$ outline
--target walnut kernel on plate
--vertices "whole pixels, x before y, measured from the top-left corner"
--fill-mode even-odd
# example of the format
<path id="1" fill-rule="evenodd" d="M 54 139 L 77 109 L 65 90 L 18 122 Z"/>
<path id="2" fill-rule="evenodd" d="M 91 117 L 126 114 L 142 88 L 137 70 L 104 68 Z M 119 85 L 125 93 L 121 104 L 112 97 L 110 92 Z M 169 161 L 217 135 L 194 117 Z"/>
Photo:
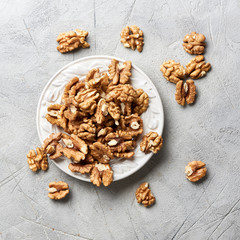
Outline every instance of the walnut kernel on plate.
<path id="1" fill-rule="evenodd" d="M 157 134 L 159 133 L 153 132 L 149 132 L 149 133 L 144 136 L 143 136 L 142 140 L 140 144 L 140 150 L 143 152 L 147 153 L 151 151 L 152 152 L 156 154 L 161 148 L 163 144 L 163 139 L 162 137 Z"/>

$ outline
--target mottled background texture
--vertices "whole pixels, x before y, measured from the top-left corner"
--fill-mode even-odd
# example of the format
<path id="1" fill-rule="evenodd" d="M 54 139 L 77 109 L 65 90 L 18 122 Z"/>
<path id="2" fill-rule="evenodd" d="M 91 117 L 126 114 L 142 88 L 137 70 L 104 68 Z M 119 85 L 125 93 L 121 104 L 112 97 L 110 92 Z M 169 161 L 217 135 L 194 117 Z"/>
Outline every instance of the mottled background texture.
<path id="1" fill-rule="evenodd" d="M 1 0 L 0 5 L 0 83 L 0 100 L 1 104 L 0 123 L 0 239 L 61 239 L 65 240 L 74 239 L 104 239 L 151 239 L 155 240 L 168 239 L 194 240 L 203 239 L 240 239 L 240 174 L 239 151 L 240 137 L 239 121 L 240 59 L 240 2 L 236 0 L 225 1 L 209 0 L 127 0 L 80 0 L 63 1 L 57 0 Z M 165 117 L 163 149 L 155 156 L 139 171 L 127 179 L 114 183 L 108 188 L 97 188 L 91 184 L 74 179 L 62 172 L 51 162 L 48 172 L 33 173 L 28 168 L 26 157 L 28 150 L 40 145 L 36 129 L 36 107 L 42 90 L 52 75 L 62 67 L 75 59 L 92 55 L 111 55 L 130 60 L 144 71 L 155 84 L 163 101 Z M 163 78 L 158 66 L 165 60 L 174 59 L 184 65 L 193 57 L 184 51 L 181 44 L 185 34 L 195 31 L 205 34 L 207 39 L 206 60 L 212 64 L 212 69 L 205 78 L 196 81 L 197 97 L 195 104 L 184 108 L 177 104 L 174 98 L 175 86 Z M 56 38 L 58 33 L 81 27 L 89 32 L 90 48 L 63 55 L 56 50 Z M 120 32 L 123 27 L 132 24 L 139 25 L 145 35 L 145 44 L 142 54 L 124 48 L 120 42 Z M 204 181 L 194 184 L 185 179 L 184 167 L 190 160 L 201 160 L 207 163 L 208 173 Z M 136 203 L 134 193 L 139 184 L 144 181 L 148 181 L 156 198 L 156 204 L 148 210 Z M 64 180 L 70 185 L 71 194 L 65 200 L 57 202 L 50 200 L 47 196 L 48 182 Z"/>

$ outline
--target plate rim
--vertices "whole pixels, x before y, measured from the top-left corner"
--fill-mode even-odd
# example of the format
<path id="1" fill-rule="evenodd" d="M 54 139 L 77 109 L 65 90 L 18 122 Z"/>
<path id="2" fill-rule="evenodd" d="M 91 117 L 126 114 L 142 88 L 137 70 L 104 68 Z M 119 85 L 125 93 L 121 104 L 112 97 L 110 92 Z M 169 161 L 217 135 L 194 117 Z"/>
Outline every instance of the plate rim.
<path id="1" fill-rule="evenodd" d="M 78 62 L 82 61 L 96 58 L 113 59 L 113 58 L 121 62 L 127 61 L 123 59 L 118 57 L 106 55 L 91 55 L 93 56 L 88 56 L 80 58 L 77 59 L 65 65 L 52 76 L 48 81 L 42 91 L 38 101 L 37 108 L 36 119 L 37 131 L 38 137 L 41 143 L 43 143 L 43 141 L 40 136 L 40 133 L 38 125 L 39 113 L 40 105 L 42 101 L 43 96 L 49 86 L 56 77 L 63 71 L 70 66 Z M 153 89 L 157 92 L 157 97 L 159 98 L 160 106 L 158 106 L 162 109 L 161 114 L 161 119 L 162 125 L 161 132 L 158 134 L 162 135 L 164 126 L 164 111 L 162 101 L 159 93 L 157 89 L 152 81 L 139 67 L 132 63 L 132 67 L 134 68 L 143 74 L 146 79 L 148 79 Z M 113 182 L 119 181 L 124 179 L 132 175 L 141 169 L 150 160 L 153 155 L 152 151 L 151 153 L 148 153 L 149 156 L 146 162 L 142 165 L 140 165 L 135 168 L 117 179 L 113 179 Z M 86 178 L 81 179 L 74 175 L 72 175 L 66 171 L 65 171 L 58 165 L 56 161 L 52 160 L 51 160 L 58 168 L 66 174 L 76 179 L 81 180 L 86 182 L 90 182 L 89 178 L 84 179 Z"/>

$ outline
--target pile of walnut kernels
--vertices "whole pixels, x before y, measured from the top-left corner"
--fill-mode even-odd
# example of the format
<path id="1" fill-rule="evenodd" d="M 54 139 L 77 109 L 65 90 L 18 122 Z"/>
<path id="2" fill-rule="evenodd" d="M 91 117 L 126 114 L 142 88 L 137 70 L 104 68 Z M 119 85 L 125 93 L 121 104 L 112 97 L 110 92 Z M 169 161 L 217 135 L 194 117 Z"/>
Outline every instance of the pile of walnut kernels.
<path id="1" fill-rule="evenodd" d="M 113 172 L 109 163 L 115 158 L 133 158 L 137 137 L 143 133 L 143 122 L 140 115 L 148 109 L 149 98 L 143 89 L 135 89 L 130 85 L 131 67 L 131 61 L 126 61 L 122 65 L 114 58 L 109 66 L 108 73 L 100 73 L 99 69 L 93 69 L 88 72 L 84 81 L 80 81 L 76 76 L 65 87 L 61 104 L 55 104 L 48 106 L 48 111 L 46 118 L 50 123 L 63 129 L 65 133 L 52 133 L 44 142 L 41 148 L 30 150 L 27 156 L 29 167 L 32 171 L 47 170 L 48 166 L 48 155 L 50 159 L 57 159 L 63 155 L 72 160 L 69 166 L 70 171 L 90 175 L 91 182 L 99 187 L 102 182 L 104 186 L 109 186 L 113 180 Z M 205 49 L 205 35 L 193 32 L 184 37 L 183 49 L 190 54 L 199 55 L 194 58 L 184 67 L 172 60 L 163 63 L 160 69 L 167 80 L 176 84 L 176 100 L 181 106 L 195 102 L 196 88 L 193 79 L 204 77 L 211 67 L 210 63 L 205 63 L 203 53 Z M 69 52 L 81 47 L 86 48 L 91 46 L 86 42 L 87 31 L 76 29 L 76 30 L 59 34 L 57 40 L 59 44 L 57 50 L 62 53 Z M 120 35 L 123 46 L 141 52 L 144 44 L 143 33 L 137 25 L 124 27 Z M 141 151 L 157 153 L 162 147 L 163 139 L 155 132 L 151 132 L 143 136 L 140 146 Z M 205 176 L 207 170 L 204 163 L 200 161 L 191 161 L 185 168 L 186 178 L 195 183 Z M 148 183 L 144 181 L 135 192 L 137 201 L 147 207 L 153 204 L 155 200 Z M 69 187 L 67 183 L 60 181 L 49 183 L 49 198 L 57 200 L 64 198 L 69 192 Z M 185 76 L 192 78 L 184 83 Z"/>
<path id="2" fill-rule="evenodd" d="M 122 64 L 113 58 L 107 72 L 100 73 L 99 69 L 93 69 L 88 72 L 84 80 L 80 81 L 76 76 L 66 84 L 62 98 L 62 103 L 48 106 L 47 111 L 46 118 L 50 123 L 63 129 L 65 133 L 52 133 L 44 142 L 41 148 L 37 148 L 37 155 L 32 149 L 28 155 L 28 161 L 30 169 L 34 171 L 47 169 L 47 155 L 53 160 L 59 158 L 63 155 L 72 160 L 68 168 L 73 172 L 77 172 L 83 174 L 90 174 L 90 181 L 98 187 L 103 183 L 104 186 L 109 186 L 113 180 L 113 171 L 109 163 L 115 158 L 133 158 L 137 139 L 143 132 L 143 122 L 140 115 L 147 110 L 149 102 L 149 96 L 141 89 L 135 89 L 130 85 L 131 67 L 131 62 L 127 61 Z M 144 136 L 140 144 L 140 150 L 146 153 L 151 152 L 156 153 L 161 149 L 163 142 L 162 137 L 155 132 L 150 132 Z M 41 168 L 43 161 L 45 164 L 45 168 Z M 52 187 L 50 187 L 52 196 L 53 192 Z"/>

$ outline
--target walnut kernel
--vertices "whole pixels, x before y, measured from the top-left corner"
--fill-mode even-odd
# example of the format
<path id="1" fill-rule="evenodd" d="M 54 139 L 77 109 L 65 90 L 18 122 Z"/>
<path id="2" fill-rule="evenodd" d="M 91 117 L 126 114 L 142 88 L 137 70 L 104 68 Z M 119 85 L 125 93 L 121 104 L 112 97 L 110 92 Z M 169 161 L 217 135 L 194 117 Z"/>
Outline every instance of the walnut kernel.
<path id="1" fill-rule="evenodd" d="M 197 79 L 202 77 L 205 76 L 210 69 L 211 68 L 211 64 L 209 63 L 205 63 L 203 55 L 199 55 L 192 59 L 186 66 L 186 75 L 188 75 L 193 79 Z"/>
<path id="2" fill-rule="evenodd" d="M 136 198 L 138 203 L 141 203 L 145 206 L 143 207 L 148 207 L 153 204 L 154 204 L 155 200 L 155 198 L 152 193 L 150 189 L 149 188 L 149 184 L 147 182 L 143 182 L 145 183 L 142 183 L 136 191 L 135 196 L 136 194 Z"/>
<path id="3" fill-rule="evenodd" d="M 184 37 L 183 42 L 184 42 L 183 45 L 184 50 L 190 54 L 197 55 L 203 54 L 203 53 L 205 49 L 205 45 L 206 45 L 204 41 L 205 41 L 205 36 L 203 34 L 199 34 L 195 32 L 190 33 L 192 34 L 188 34 Z"/>
<path id="4" fill-rule="evenodd" d="M 88 32 L 83 30 L 76 29 L 75 31 L 71 31 L 62 33 L 59 34 L 57 38 L 57 42 L 59 42 L 59 46 L 57 48 L 58 51 L 62 53 L 64 53 L 72 51 L 80 47 L 84 48 L 88 48 L 90 46 L 85 40 L 85 39 L 88 35 Z"/>
<path id="5" fill-rule="evenodd" d="M 179 81 L 176 85 L 175 100 L 176 98 L 177 103 L 183 106 L 185 105 L 185 102 L 187 102 L 187 104 L 191 104 L 195 101 L 196 91 L 196 87 L 193 80 L 187 80 L 186 83 L 183 83 L 183 81 Z"/>
<path id="6" fill-rule="evenodd" d="M 150 151 L 154 153 L 157 153 L 161 148 L 163 144 L 163 140 L 161 136 L 157 135 L 159 134 L 155 132 L 150 132 L 144 136 L 140 144 L 140 149 L 141 151 L 146 153 Z"/>
<path id="7" fill-rule="evenodd" d="M 207 171 L 206 167 L 205 166 L 206 164 L 200 161 L 191 161 L 193 162 L 189 162 L 185 169 L 186 178 L 192 182 L 195 182 L 199 180 L 205 176 Z"/>
<path id="8" fill-rule="evenodd" d="M 179 81 L 184 78 L 185 72 L 185 70 L 183 66 L 178 63 L 177 63 L 173 60 L 168 60 L 168 61 L 163 63 L 160 67 L 161 72 L 162 71 L 164 78 L 171 82 L 175 83 L 175 84 Z"/>
<path id="9" fill-rule="evenodd" d="M 109 164 L 105 164 L 99 163 L 97 164 L 95 164 L 95 165 L 92 171 L 91 170 L 90 180 L 93 184 L 99 187 L 101 184 L 102 182 L 104 186 L 109 186 L 111 183 L 113 179 L 113 172 Z"/>
<path id="10" fill-rule="evenodd" d="M 53 182 L 49 183 L 49 190 L 48 197 L 55 200 L 59 200 L 65 197 L 66 197 L 67 194 L 69 194 L 69 188 L 68 184 L 62 181 L 58 181 L 60 182 Z"/>
<path id="11" fill-rule="evenodd" d="M 143 33 L 138 26 L 134 25 L 130 26 L 126 26 L 122 31 L 120 35 L 121 36 L 121 40 L 120 40 L 124 47 L 129 48 L 131 47 L 132 50 L 134 50 L 137 48 L 138 51 L 141 52 L 143 48 L 144 41 L 143 40 Z"/>

